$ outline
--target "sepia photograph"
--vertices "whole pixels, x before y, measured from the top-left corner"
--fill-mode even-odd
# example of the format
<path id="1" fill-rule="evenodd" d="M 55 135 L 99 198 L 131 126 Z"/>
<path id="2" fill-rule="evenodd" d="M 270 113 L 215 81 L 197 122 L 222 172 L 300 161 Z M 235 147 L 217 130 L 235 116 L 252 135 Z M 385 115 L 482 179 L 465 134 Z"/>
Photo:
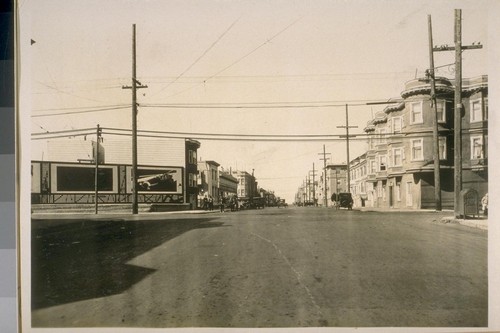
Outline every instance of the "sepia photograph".
<path id="1" fill-rule="evenodd" d="M 489 332 L 500 327 L 492 313 L 500 309 L 496 298 L 498 274 L 495 210 L 488 207 L 499 195 L 488 169 L 495 156 L 495 125 L 489 139 L 488 127 L 498 120 L 488 105 L 496 106 L 496 94 L 489 100 L 489 92 L 498 89 L 497 22 L 500 6 L 491 1 L 472 1 L 208 0 L 106 0 L 18 0 L 20 150 L 21 154 L 20 253 L 20 307 L 23 332 L 100 332 L 184 330 L 287 331 L 344 331 Z"/>

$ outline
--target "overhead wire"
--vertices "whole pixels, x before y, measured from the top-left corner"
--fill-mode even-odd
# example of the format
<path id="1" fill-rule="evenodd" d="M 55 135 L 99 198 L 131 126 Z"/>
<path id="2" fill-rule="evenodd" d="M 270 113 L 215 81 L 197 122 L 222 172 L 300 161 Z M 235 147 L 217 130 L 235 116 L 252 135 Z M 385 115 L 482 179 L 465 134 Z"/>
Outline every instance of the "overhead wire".
<path id="1" fill-rule="evenodd" d="M 52 136 L 48 136 L 32 137 L 31 140 L 42 140 L 60 138 L 67 138 L 72 137 L 85 136 L 95 134 L 95 133 L 93 130 L 92 132 L 82 133 L 75 133 L 70 135 L 68 134 L 64 134 Z"/>
<path id="2" fill-rule="evenodd" d="M 241 16 L 235 20 L 214 42 L 196 59 L 180 74 L 172 81 L 166 86 L 154 94 L 149 97 L 151 97 L 158 94 L 163 91 L 165 90 L 174 83 L 193 67 L 211 50 L 212 50 L 219 41 L 228 33 L 241 18 Z"/>
<path id="3" fill-rule="evenodd" d="M 121 107 L 113 107 L 97 109 L 93 109 L 78 111 L 65 112 L 51 113 L 39 114 L 35 115 L 31 115 L 32 118 L 42 117 L 55 116 L 66 115 L 70 115 L 88 113 L 98 112 L 115 110 L 119 110 L 129 108 L 132 106 L 123 106 Z"/>
<path id="4" fill-rule="evenodd" d="M 46 87 L 54 90 L 59 93 L 66 94 L 70 96 L 78 98 L 102 103 L 102 101 L 74 94 L 60 89 L 56 86 L 52 86 L 39 81 L 36 82 Z M 55 85 L 55 82 L 54 83 Z"/>
<path id="5" fill-rule="evenodd" d="M 167 96 L 168 97 L 176 96 L 192 89 L 202 84 L 204 84 L 208 81 L 216 77 L 221 73 L 232 67 L 258 50 L 262 47 L 269 43 L 287 30 L 298 22 L 303 17 L 299 17 L 294 21 L 281 30 L 270 38 L 265 41 L 252 50 L 236 60 L 229 65 L 223 68 L 214 74 L 206 78 L 202 81 L 195 85 L 191 87 L 171 95 Z"/>
<path id="6" fill-rule="evenodd" d="M 86 110 L 97 109 L 113 107 L 131 107 L 131 104 L 117 104 L 115 105 L 103 105 L 99 106 L 79 107 L 75 107 L 57 108 L 39 109 L 35 109 L 31 111 L 37 112 L 50 111 L 58 111 L 77 110 Z"/>
<path id="7" fill-rule="evenodd" d="M 271 105 L 267 104 L 255 105 L 228 105 L 230 104 L 222 105 L 198 105 L 194 104 L 190 105 L 176 104 L 141 104 L 140 107 L 153 108 L 164 108 L 187 109 L 276 109 L 299 108 L 314 108 L 337 107 L 345 107 L 346 104 L 295 104 Z M 364 103 L 352 103 L 348 106 L 362 106 L 367 105 Z"/>
<path id="8" fill-rule="evenodd" d="M 70 130 L 52 131 L 51 132 L 47 131 L 46 133 L 32 133 L 31 135 L 33 136 L 50 134 L 54 134 L 71 133 L 84 131 L 95 130 L 94 128 L 85 128 L 83 129 L 74 129 Z"/>

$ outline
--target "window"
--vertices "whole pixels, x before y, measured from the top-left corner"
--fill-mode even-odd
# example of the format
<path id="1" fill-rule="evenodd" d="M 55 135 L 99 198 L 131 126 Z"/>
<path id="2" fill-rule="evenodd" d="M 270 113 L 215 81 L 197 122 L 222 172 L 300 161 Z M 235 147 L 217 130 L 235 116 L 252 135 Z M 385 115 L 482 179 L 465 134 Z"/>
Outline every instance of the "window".
<path id="1" fill-rule="evenodd" d="M 419 161 L 423 160 L 423 139 L 413 139 L 415 140 L 411 140 L 411 149 L 412 153 L 411 155 L 411 159 L 415 161 Z"/>
<path id="2" fill-rule="evenodd" d="M 196 174 L 190 173 L 188 175 L 188 181 L 189 187 L 196 187 L 197 185 L 197 179 Z"/>
<path id="3" fill-rule="evenodd" d="M 385 171 L 387 166 L 387 157 L 385 155 L 381 155 L 380 157 L 379 155 L 379 162 L 380 170 L 378 171 Z"/>
<path id="4" fill-rule="evenodd" d="M 197 162 L 197 152 L 192 150 L 189 150 L 189 164 L 196 164 Z"/>
<path id="5" fill-rule="evenodd" d="M 392 132 L 395 133 L 400 133 L 402 128 L 402 117 L 396 117 L 392 119 Z"/>
<path id="6" fill-rule="evenodd" d="M 447 154 L 446 137 L 440 137 L 439 140 L 439 156 L 440 160 L 446 160 L 447 156 Z"/>
<path id="7" fill-rule="evenodd" d="M 370 173 L 372 174 L 376 173 L 377 169 L 377 164 L 375 160 L 371 160 L 373 161 L 370 161 Z"/>
<path id="8" fill-rule="evenodd" d="M 437 101 L 436 105 L 436 109 L 438 122 L 442 122 L 440 123 L 446 122 L 446 101 Z"/>
<path id="9" fill-rule="evenodd" d="M 413 124 L 423 123 L 423 117 L 422 102 L 415 102 L 410 104 L 411 108 L 410 113 L 410 123 Z"/>
<path id="10" fill-rule="evenodd" d="M 393 151 L 392 165 L 395 166 L 401 166 L 402 164 L 402 148 L 394 148 Z"/>
<path id="11" fill-rule="evenodd" d="M 475 137 L 471 137 L 471 159 L 480 159 L 484 158 L 483 142 L 483 138 L 480 136 L 473 136 Z"/>
<path id="12" fill-rule="evenodd" d="M 478 122 L 483 120 L 482 105 L 481 101 L 482 100 L 479 99 L 471 101 L 470 106 L 470 122 Z"/>
<path id="13" fill-rule="evenodd" d="M 384 128 L 380 128 L 379 131 L 379 143 L 384 143 L 386 142 L 386 138 L 385 133 L 386 135 L 386 129 Z"/>
<path id="14" fill-rule="evenodd" d="M 483 99 L 484 103 L 484 112 L 483 117 L 484 115 L 484 120 L 487 120 L 488 118 L 488 99 L 487 97 Z"/>
<path id="15" fill-rule="evenodd" d="M 401 188 L 400 183 L 397 183 L 395 187 L 395 193 L 396 201 L 400 202 L 401 200 Z"/>

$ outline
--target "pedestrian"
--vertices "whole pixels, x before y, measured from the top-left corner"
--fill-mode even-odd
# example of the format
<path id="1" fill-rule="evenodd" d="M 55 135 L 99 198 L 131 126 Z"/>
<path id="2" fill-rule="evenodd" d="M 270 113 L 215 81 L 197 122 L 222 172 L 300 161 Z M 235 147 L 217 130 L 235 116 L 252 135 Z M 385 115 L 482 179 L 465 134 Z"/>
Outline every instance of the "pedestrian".
<path id="1" fill-rule="evenodd" d="M 203 199 L 203 208 L 204 210 L 208 210 L 208 198 L 205 196 Z"/>
<path id="2" fill-rule="evenodd" d="M 209 199 L 209 210 L 212 211 L 213 211 L 214 205 L 214 201 L 212 196 L 210 196 Z"/>
<path id="3" fill-rule="evenodd" d="M 332 203 L 333 203 L 333 207 L 337 210 L 339 209 L 339 203 L 337 201 L 337 194 L 335 193 L 333 193 L 331 197 Z"/>
<path id="4" fill-rule="evenodd" d="M 481 201 L 482 207 L 483 212 L 484 216 L 488 216 L 488 193 L 486 193 L 483 197 Z"/>
<path id="5" fill-rule="evenodd" d="M 225 211 L 225 198 L 222 196 L 219 197 L 220 212 L 224 213 Z"/>

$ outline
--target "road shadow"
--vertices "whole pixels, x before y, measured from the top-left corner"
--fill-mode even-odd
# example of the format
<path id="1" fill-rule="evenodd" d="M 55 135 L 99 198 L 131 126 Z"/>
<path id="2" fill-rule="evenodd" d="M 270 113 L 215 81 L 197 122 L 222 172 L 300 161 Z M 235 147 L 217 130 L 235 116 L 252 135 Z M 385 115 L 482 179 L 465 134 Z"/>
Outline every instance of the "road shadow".
<path id="1" fill-rule="evenodd" d="M 50 227 L 41 220 L 32 220 L 31 265 L 31 302 L 32 310 L 89 299 L 108 296 L 121 293 L 154 272 L 156 270 L 127 264 L 128 261 L 175 237 L 194 229 L 220 227 L 223 222 L 213 222 L 211 218 L 128 221 L 116 220 L 91 220 L 68 221 L 68 223 Z"/>

